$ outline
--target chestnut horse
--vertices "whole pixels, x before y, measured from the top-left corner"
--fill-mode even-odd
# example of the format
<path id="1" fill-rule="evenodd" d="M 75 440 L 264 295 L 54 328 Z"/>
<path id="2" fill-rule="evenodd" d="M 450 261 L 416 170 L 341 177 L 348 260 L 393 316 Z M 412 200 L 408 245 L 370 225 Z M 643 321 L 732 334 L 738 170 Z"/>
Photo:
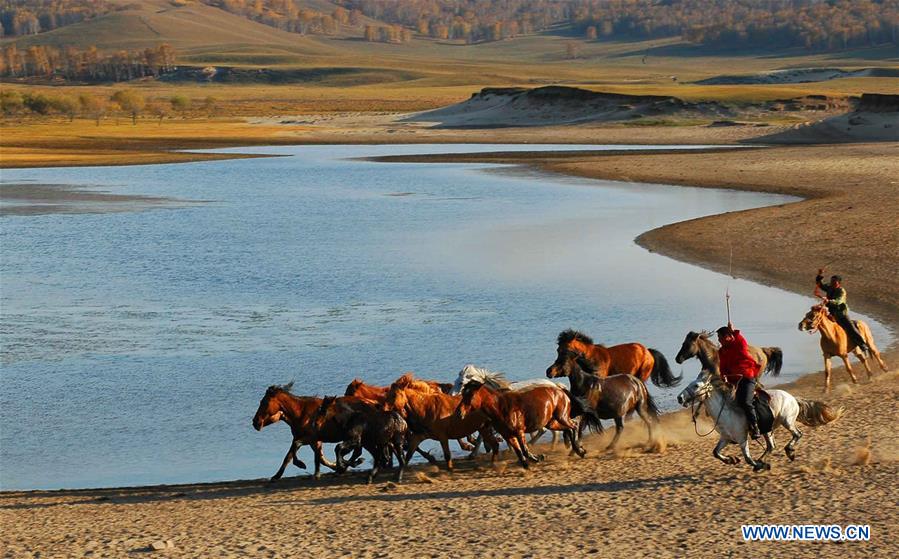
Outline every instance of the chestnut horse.
<path id="1" fill-rule="evenodd" d="M 647 426 L 650 444 L 654 442 L 653 428 L 658 426 L 659 411 L 645 384 L 632 375 L 617 374 L 601 378 L 592 373 L 592 363 L 582 356 L 566 359 L 561 367 L 556 370 L 557 376 L 568 376 L 571 387 L 571 394 L 584 400 L 592 407 L 601 419 L 614 419 L 616 427 L 615 435 L 606 450 L 611 450 L 616 446 L 624 427 L 623 423 L 626 416 L 636 411 Z M 578 431 L 579 437 L 585 425 L 582 421 Z"/>
<path id="2" fill-rule="evenodd" d="M 471 380 L 463 387 L 461 401 L 456 411 L 456 416 L 463 420 L 475 414 L 482 414 L 488 418 L 493 429 L 505 439 L 509 447 L 514 450 L 522 467 L 529 468 L 529 461 L 538 462 L 544 458 L 531 453 L 525 438 L 525 433 L 546 429 L 563 431 L 565 438 L 571 442 L 573 451 L 583 458 L 586 453 L 577 440 L 576 434 L 577 424 L 572 421 L 572 401 L 566 390 L 558 387 L 536 386 L 524 391 L 498 391 L 476 380 Z M 586 423 L 595 427 L 599 420 L 591 409 L 582 410 L 583 405 L 579 403 L 578 409 L 583 412 L 582 424 Z M 492 460 L 496 459 L 498 448 L 494 446 Z"/>
<path id="3" fill-rule="evenodd" d="M 282 420 L 289 424 L 293 437 L 291 445 L 279 469 L 270 481 L 275 481 L 281 478 L 288 464 L 292 460 L 297 467 L 305 469 L 306 465 L 297 458 L 297 452 L 303 444 L 312 445 L 315 456 L 315 476 L 319 477 L 320 464 L 324 464 L 332 469 L 336 469 L 337 465 L 324 458 L 322 451 L 322 440 L 318 438 L 318 430 L 313 422 L 322 403 L 322 398 L 296 396 L 290 392 L 293 382 L 283 386 L 275 385 L 268 387 L 260 403 L 252 422 L 254 428 L 259 431 L 264 427 Z"/>
<path id="4" fill-rule="evenodd" d="M 590 337 L 580 332 L 569 329 L 560 333 L 557 340 L 557 360 L 545 371 L 548 378 L 562 376 L 561 370 L 567 360 L 572 360 L 581 355 L 590 362 L 591 368 L 597 376 L 602 377 L 617 374 L 627 374 L 635 376 L 644 382 L 649 378 L 657 387 L 675 387 L 681 380 L 681 376 L 674 376 L 666 359 L 660 352 L 637 343 L 628 343 L 608 347 L 594 343 Z"/>
<path id="5" fill-rule="evenodd" d="M 390 467 L 393 454 L 397 457 L 399 464 L 395 481 L 401 482 L 405 466 L 404 443 L 409 429 L 404 419 L 397 412 L 386 412 L 380 409 L 372 402 L 354 397 L 325 397 L 313 421 L 317 429 L 329 423 L 339 424 L 343 427 L 344 439 L 335 449 L 338 465 L 337 472 L 344 472 L 349 465 L 355 464 L 363 448 L 372 455 L 372 466 L 367 479 L 367 483 L 372 483 L 381 467 Z M 354 453 L 348 462 L 342 456 L 351 449 Z"/>
<path id="6" fill-rule="evenodd" d="M 848 336 L 845 331 L 829 314 L 824 303 L 812 307 L 799 324 L 799 330 L 813 332 L 817 330 L 821 337 L 820 344 L 824 358 L 825 372 L 825 391 L 829 392 L 831 388 L 831 358 L 838 356 L 842 359 L 853 382 L 857 384 L 858 380 L 852 369 L 848 359 L 848 354 L 853 353 L 863 364 L 867 372 L 869 380 L 873 375 L 867 359 L 865 355 Z M 855 320 L 857 327 L 870 350 L 870 356 L 876 359 L 882 370 L 886 372 L 887 368 L 878 350 L 874 344 L 873 336 L 867 324 L 860 320 Z"/>
<path id="7" fill-rule="evenodd" d="M 449 440 L 462 438 L 487 427 L 487 417 L 479 412 L 470 413 L 463 420 L 455 412 L 462 397 L 448 395 L 428 383 L 415 379 L 410 372 L 401 377 L 390 386 L 384 404 L 384 409 L 388 411 L 397 411 L 407 420 L 411 433 L 406 458 L 407 462 L 421 442 L 427 439 L 434 439 L 440 442 L 448 470 L 453 471 L 453 462 L 449 447 Z M 497 448 L 491 432 L 485 431 L 482 439 L 493 449 Z"/>
<path id="8" fill-rule="evenodd" d="M 360 379 L 356 378 L 346 387 L 345 396 L 356 396 L 380 404 L 384 402 L 388 391 L 390 387 L 385 387 L 370 385 Z M 441 383 L 434 381 L 420 381 L 428 384 L 433 389 L 447 394 L 451 394 L 453 390 L 453 385 L 448 383 Z M 457 440 L 459 445 L 463 450 L 468 451 L 476 450 L 476 446 L 472 443 L 461 439 Z M 435 459 L 429 452 L 419 449 L 416 451 L 431 463 L 436 463 Z"/>

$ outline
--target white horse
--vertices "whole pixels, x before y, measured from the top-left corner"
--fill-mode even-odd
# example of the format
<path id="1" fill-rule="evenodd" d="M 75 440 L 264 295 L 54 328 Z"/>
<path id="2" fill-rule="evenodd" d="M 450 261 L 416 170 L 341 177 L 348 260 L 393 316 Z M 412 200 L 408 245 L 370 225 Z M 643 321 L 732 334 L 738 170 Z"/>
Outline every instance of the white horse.
<path id="1" fill-rule="evenodd" d="M 461 369 L 450 393 L 457 396 L 469 382 L 476 381 L 497 390 L 506 391 L 518 391 L 527 390 L 539 386 L 550 386 L 556 388 L 561 387 L 568 390 L 564 384 L 554 382 L 544 378 L 533 379 L 522 381 L 510 382 L 503 373 L 489 370 L 468 363 Z M 544 434 L 545 429 L 532 434 L 529 444 L 533 444 Z M 558 434 L 552 430 L 552 438 L 551 447 L 556 445 Z M 475 448 L 472 452 L 473 455 L 477 453 L 480 437 L 475 443 Z"/>
<path id="2" fill-rule="evenodd" d="M 471 364 L 467 364 L 460 371 L 451 391 L 451 395 L 457 395 L 461 393 L 465 385 L 472 381 L 476 381 L 487 385 L 496 390 L 509 390 L 516 391 L 531 388 L 537 386 L 566 387 L 563 385 L 549 380 L 545 378 L 540 378 L 522 381 L 510 382 L 503 373 L 488 370 Z"/>
<path id="3" fill-rule="evenodd" d="M 752 466 L 755 471 L 770 469 L 770 465 L 763 460 L 768 453 L 776 448 L 772 433 L 779 424 L 791 433 L 792 438 L 785 448 L 785 453 L 791 461 L 795 459 L 795 447 L 802 435 L 797 426 L 797 420 L 807 426 L 820 426 L 834 421 L 843 415 L 843 408 L 833 409 L 824 403 L 795 397 L 783 390 L 770 389 L 765 391 L 770 395 L 770 405 L 774 418 L 773 431 L 764 434 L 766 448 L 758 460 L 753 459 L 749 450 L 749 426 L 744 412 L 734 399 L 732 388 L 716 374 L 703 370 L 696 379 L 679 394 L 677 400 L 684 408 L 696 404 L 704 405 L 706 412 L 715 421 L 714 428 L 719 434 L 720 438 L 713 452 L 714 456 L 726 464 L 739 464 L 739 457 L 721 454 L 723 449 L 730 444 L 739 444 L 746 463 Z M 693 413 L 694 422 L 698 411 L 698 407 Z"/>

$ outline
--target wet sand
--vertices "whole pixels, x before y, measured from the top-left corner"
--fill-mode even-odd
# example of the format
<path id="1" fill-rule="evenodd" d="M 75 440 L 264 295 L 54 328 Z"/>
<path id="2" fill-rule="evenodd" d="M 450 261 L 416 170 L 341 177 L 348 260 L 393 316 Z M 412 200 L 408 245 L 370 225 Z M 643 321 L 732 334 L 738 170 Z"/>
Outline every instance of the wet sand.
<path id="1" fill-rule="evenodd" d="M 67 185 L 39 184 L 1 184 L 0 189 L 0 215 L 14 215 L 21 216 L 63 213 L 100 213 L 138 211 L 156 208 L 175 208 L 199 202 L 194 201 L 178 200 L 174 198 L 116 194 Z"/>

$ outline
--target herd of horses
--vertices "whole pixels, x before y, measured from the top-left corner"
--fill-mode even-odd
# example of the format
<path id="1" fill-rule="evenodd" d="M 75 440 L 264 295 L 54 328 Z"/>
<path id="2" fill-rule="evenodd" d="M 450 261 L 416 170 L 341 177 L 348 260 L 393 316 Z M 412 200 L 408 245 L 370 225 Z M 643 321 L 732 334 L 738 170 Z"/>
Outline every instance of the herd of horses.
<path id="1" fill-rule="evenodd" d="M 565 330 L 557 337 L 557 358 L 547 369 L 545 378 L 510 383 L 502 374 L 466 364 L 452 384 L 421 380 L 406 372 L 389 386 L 371 386 L 356 378 L 347 387 L 344 395 L 323 398 L 292 394 L 293 383 L 268 387 L 251 422 L 256 430 L 282 420 L 290 426 L 293 439 L 280 467 L 271 480 L 280 479 L 291 462 L 303 470 L 307 466 L 296 454 L 303 445 L 311 446 L 314 456 L 314 477 L 319 479 L 322 464 L 339 473 L 361 464 L 363 449 L 372 455 L 368 483 L 396 461 L 396 480 L 400 482 L 407 465 L 416 451 L 433 464 L 436 459 L 418 446 L 427 439 L 439 441 L 447 469 L 454 469 L 450 440 L 475 456 L 482 445 L 496 461 L 501 440 L 514 452 L 523 469 L 545 458 L 532 452 L 530 445 L 548 430 L 555 440 L 560 433 L 572 453 L 583 457 L 586 453 L 580 441 L 584 431 L 603 432 L 602 420 L 614 420 L 616 431 L 607 449 L 616 447 L 627 416 L 636 413 L 645 424 L 652 444 L 659 421 L 659 409 L 646 387 L 647 380 L 660 387 L 675 387 L 683 379 L 673 374 L 667 360 L 659 351 L 634 343 L 605 347 L 576 330 Z M 766 450 L 758 460 L 749 455 L 748 425 L 728 386 L 719 378 L 718 348 L 707 332 L 688 332 L 676 357 L 677 364 L 694 357 L 700 361 L 703 372 L 678 395 L 678 403 L 694 409 L 693 420 L 703 406 L 721 437 L 713 456 L 731 465 L 740 460 L 721 453 L 729 443 L 741 446 L 745 461 L 758 471 L 769 467 L 762 459 L 776 447 L 770 431 L 765 433 Z M 768 390 L 766 399 L 773 415 L 772 429 L 781 425 L 794 436 L 784 450 L 790 460 L 795 458 L 795 446 L 801 436 L 795 422 L 816 426 L 833 421 L 843 413 L 823 403 L 797 398 L 781 390 Z M 829 328 L 830 318 L 816 305 L 799 325 L 800 330 L 819 331 L 826 362 L 831 355 L 845 358 L 852 351 L 871 373 L 867 360 L 840 328 Z M 783 362 L 782 351 L 777 347 L 750 348 L 762 371 L 779 375 Z M 886 371 L 866 324 L 859 324 L 873 356 Z M 323 443 L 336 443 L 334 462 L 323 454 Z M 555 380 L 567 376 L 568 386 Z M 830 387 L 830 365 L 825 386 Z"/>

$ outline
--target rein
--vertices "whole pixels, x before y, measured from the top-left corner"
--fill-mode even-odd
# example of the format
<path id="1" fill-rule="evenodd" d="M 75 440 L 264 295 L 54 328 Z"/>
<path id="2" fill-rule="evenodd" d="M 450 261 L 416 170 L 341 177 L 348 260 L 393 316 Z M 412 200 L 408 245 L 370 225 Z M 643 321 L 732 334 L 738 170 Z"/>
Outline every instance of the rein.
<path id="1" fill-rule="evenodd" d="M 717 429 L 718 422 L 723 411 L 726 406 L 726 402 L 722 402 L 722 405 L 715 420 L 714 424 L 711 430 L 705 434 L 700 434 L 698 430 L 698 424 L 696 420 L 699 414 L 699 409 L 700 411 L 703 402 L 696 403 L 695 400 L 693 404 L 698 404 L 691 407 L 691 418 L 694 425 L 694 431 L 697 435 L 701 437 L 705 437 L 709 435 Z"/>

